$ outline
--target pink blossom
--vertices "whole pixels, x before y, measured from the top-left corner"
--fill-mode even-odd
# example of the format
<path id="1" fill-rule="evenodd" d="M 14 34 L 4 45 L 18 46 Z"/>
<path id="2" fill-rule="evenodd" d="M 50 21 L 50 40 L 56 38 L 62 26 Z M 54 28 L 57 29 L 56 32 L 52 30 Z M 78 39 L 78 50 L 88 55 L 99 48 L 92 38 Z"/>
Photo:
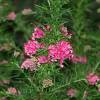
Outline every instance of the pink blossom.
<path id="1" fill-rule="evenodd" d="M 66 59 L 70 59 L 69 60 L 73 58 L 73 50 L 71 45 L 70 42 L 62 41 L 58 42 L 58 43 L 54 45 L 50 45 L 48 48 L 49 54 L 48 52 L 49 59 L 54 60 L 52 61 L 59 60 L 60 62 L 60 66 L 63 67 L 62 65 L 64 60 Z"/>
<path id="2" fill-rule="evenodd" d="M 52 31 L 52 29 L 50 25 L 44 25 L 45 29 L 50 32 Z"/>
<path id="3" fill-rule="evenodd" d="M 28 42 L 24 44 L 24 50 L 25 54 L 28 54 L 26 55 L 31 56 L 36 53 L 37 49 L 41 47 L 40 46 L 38 42 L 34 40 L 29 40 Z"/>
<path id="4" fill-rule="evenodd" d="M 67 95 L 70 97 L 75 97 L 76 95 L 76 90 L 72 88 L 71 88 L 67 90 Z"/>
<path id="5" fill-rule="evenodd" d="M 85 64 L 87 63 L 87 57 L 85 56 L 82 57 L 74 56 L 72 60 L 74 63 L 78 63 L 77 62 Z"/>
<path id="6" fill-rule="evenodd" d="M 38 27 L 37 26 L 34 30 L 33 34 L 32 35 L 32 39 L 34 40 L 36 38 L 42 38 L 46 35 L 45 34 L 42 29 L 41 29 Z"/>
<path id="7" fill-rule="evenodd" d="M 38 60 L 40 64 L 47 63 L 48 61 L 48 57 L 46 56 L 40 56 L 39 55 Z"/>
<path id="8" fill-rule="evenodd" d="M 15 20 L 16 16 L 15 12 L 10 12 L 7 17 L 8 20 Z"/>
<path id="9" fill-rule="evenodd" d="M 45 43 L 40 43 L 40 48 L 45 49 L 47 48 L 44 46 L 46 46 Z"/>
<path id="10" fill-rule="evenodd" d="M 30 69 L 28 70 L 32 71 L 37 69 L 37 59 L 35 58 L 31 59 L 27 59 L 22 63 L 21 68 L 24 69 Z"/>
<path id="11" fill-rule="evenodd" d="M 28 70 L 32 71 L 37 69 L 37 59 L 27 59 L 22 63 L 21 68 L 23 69 L 27 69 L 25 70 L 30 69 Z"/>
<path id="12" fill-rule="evenodd" d="M 99 80 L 100 82 L 100 80 L 99 76 L 93 73 L 89 73 L 91 74 L 88 74 L 86 78 L 88 82 L 90 85 L 95 85 Z"/>
<path id="13" fill-rule="evenodd" d="M 16 88 L 12 87 L 10 87 L 10 89 L 9 87 L 7 91 L 11 94 L 15 94 L 13 95 L 17 94 L 17 92 Z"/>
<path id="14" fill-rule="evenodd" d="M 61 33 L 65 36 L 69 38 L 71 38 L 71 37 L 74 33 L 68 31 L 67 27 L 64 27 L 64 25 L 61 25 L 60 30 Z"/>

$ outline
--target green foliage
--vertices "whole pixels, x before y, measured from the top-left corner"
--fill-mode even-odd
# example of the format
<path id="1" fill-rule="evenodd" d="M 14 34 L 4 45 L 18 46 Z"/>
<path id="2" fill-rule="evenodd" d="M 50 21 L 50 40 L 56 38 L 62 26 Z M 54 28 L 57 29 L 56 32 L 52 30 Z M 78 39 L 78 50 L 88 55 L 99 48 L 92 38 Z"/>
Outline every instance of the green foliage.
<path id="1" fill-rule="evenodd" d="M 100 94 L 97 90 L 97 87 L 93 87 L 88 85 L 86 79 L 86 77 L 87 73 L 91 72 L 100 73 L 100 67 L 99 69 L 100 63 L 100 49 L 99 45 L 100 43 L 100 39 L 98 29 L 97 29 L 91 25 L 92 22 L 95 26 L 97 23 L 89 18 L 87 12 L 91 10 L 90 6 L 92 2 L 91 0 L 39 0 L 35 5 L 32 10 L 32 14 L 28 15 L 22 15 L 21 10 L 18 5 L 18 7 L 13 6 L 13 2 L 9 1 L 7 6 L 4 6 L 4 4 L 3 0 L 0 0 L 0 64 L 0 80 L 8 80 L 12 81 L 8 84 L 1 84 L 0 82 L 0 97 L 6 97 L 10 100 L 72 100 L 70 99 L 77 100 L 99 100 L 100 98 Z M 86 55 L 88 59 L 88 63 L 86 64 L 73 64 L 69 61 L 65 61 L 64 65 L 65 65 L 64 69 L 59 68 L 59 67 L 58 63 L 52 64 L 44 64 L 39 66 L 38 70 L 34 72 L 26 71 L 25 71 L 19 68 L 24 58 L 23 50 L 23 46 L 24 42 L 28 40 L 30 37 L 33 30 L 33 25 L 31 24 L 42 27 L 42 29 L 45 24 L 50 26 L 54 29 L 50 32 L 46 32 L 47 35 L 45 39 L 39 40 L 41 42 L 47 43 L 48 45 L 54 43 L 58 41 L 62 38 L 66 40 L 68 40 L 68 38 L 63 37 L 59 30 L 61 24 L 63 24 L 69 28 L 70 30 L 76 32 L 73 36 L 71 41 L 76 54 L 79 55 Z M 67 92 L 66 94 L 68 88 L 74 88 L 78 90 L 77 94 L 75 98 L 71 98 L 67 96 Z M 9 94 L 6 90 L 10 87 L 16 87 L 21 93 L 21 94 L 17 96 Z M 15 21 L 8 21 L 6 17 L 11 10 L 12 12 L 12 10 L 17 12 L 17 16 Z M 44 79 L 48 79 L 52 80 L 53 84 L 53 85 L 46 88 L 43 87 L 43 81 Z M 46 55 L 48 53 L 46 52 L 41 50 L 38 55 L 42 55 L 42 54 Z M 17 56 L 14 55 L 15 50 L 21 54 Z M 86 90 L 88 94 L 85 98 L 84 93 Z M 94 20 L 97 16 L 95 17 L 94 15 L 90 17 Z M 5 59 L 8 63 L 2 63 Z M 21 0 L 21 4 L 20 2 L 18 3 L 24 6 Z M 91 31 L 91 27 L 93 28 Z"/>

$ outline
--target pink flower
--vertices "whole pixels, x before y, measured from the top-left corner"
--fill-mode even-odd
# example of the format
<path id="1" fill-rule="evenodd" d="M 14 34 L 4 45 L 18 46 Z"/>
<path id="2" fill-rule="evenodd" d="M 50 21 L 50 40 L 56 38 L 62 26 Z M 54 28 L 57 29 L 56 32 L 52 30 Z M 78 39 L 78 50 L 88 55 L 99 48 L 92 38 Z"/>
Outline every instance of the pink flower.
<path id="1" fill-rule="evenodd" d="M 47 46 L 43 43 L 40 43 L 40 48 L 45 49 L 47 48 L 44 46 Z"/>
<path id="2" fill-rule="evenodd" d="M 34 40 L 36 38 L 43 38 L 45 35 L 43 31 L 44 30 L 42 30 L 38 27 L 37 26 L 34 30 L 33 34 L 32 35 L 32 39 Z"/>
<path id="3" fill-rule="evenodd" d="M 15 20 L 16 16 L 15 12 L 10 12 L 7 17 L 8 20 Z"/>
<path id="4" fill-rule="evenodd" d="M 24 44 L 24 50 L 25 54 L 28 54 L 26 55 L 31 56 L 36 53 L 37 49 L 41 47 L 40 46 L 38 42 L 34 40 L 29 40 L 28 42 Z"/>
<path id="5" fill-rule="evenodd" d="M 72 60 L 74 63 L 78 63 L 77 62 L 85 64 L 87 63 L 87 57 L 85 56 L 82 57 L 74 56 Z"/>
<path id="6" fill-rule="evenodd" d="M 48 57 L 46 56 L 40 56 L 39 55 L 38 60 L 40 64 L 47 63 L 48 61 Z"/>
<path id="7" fill-rule="evenodd" d="M 11 94 L 15 94 L 13 95 L 17 94 L 17 92 L 16 88 L 12 87 L 10 87 L 10 89 L 9 87 L 7 91 Z"/>
<path id="8" fill-rule="evenodd" d="M 38 69 L 37 68 L 37 59 L 33 58 L 35 59 L 27 59 L 22 63 L 21 68 L 23 69 L 27 69 L 25 70 L 29 69 L 31 71 Z"/>
<path id="9" fill-rule="evenodd" d="M 97 74 L 91 73 L 89 74 L 88 74 L 86 78 L 88 82 L 90 85 L 95 85 L 99 80 L 100 82 L 100 80 L 99 76 L 95 75 Z"/>
<path id="10" fill-rule="evenodd" d="M 61 33 L 65 36 L 69 38 L 71 38 L 71 37 L 74 33 L 68 31 L 66 26 L 65 28 L 64 25 L 61 25 L 60 30 Z"/>
<path id="11" fill-rule="evenodd" d="M 62 65 L 64 60 L 66 59 L 70 59 L 69 60 L 73 58 L 73 50 L 71 44 L 70 46 L 70 42 L 62 41 L 58 42 L 58 43 L 54 45 L 50 45 L 48 48 L 49 54 L 48 52 L 49 59 L 53 60 L 54 61 L 59 60 L 60 62 L 60 66 L 63 67 Z"/>
<path id="12" fill-rule="evenodd" d="M 71 88 L 67 90 L 67 95 L 70 97 L 75 97 L 76 95 L 76 90 L 72 88 Z"/>
<path id="13" fill-rule="evenodd" d="M 45 29 L 50 32 L 52 31 L 52 29 L 50 25 L 44 25 Z"/>

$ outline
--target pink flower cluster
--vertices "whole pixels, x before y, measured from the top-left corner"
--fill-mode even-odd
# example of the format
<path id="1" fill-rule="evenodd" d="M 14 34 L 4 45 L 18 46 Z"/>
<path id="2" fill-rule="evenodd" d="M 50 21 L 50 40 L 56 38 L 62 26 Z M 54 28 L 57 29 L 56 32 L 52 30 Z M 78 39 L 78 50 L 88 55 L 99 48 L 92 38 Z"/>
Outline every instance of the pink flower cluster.
<path id="1" fill-rule="evenodd" d="M 32 70 L 30 71 L 36 70 L 37 66 L 37 65 L 51 62 L 58 61 L 60 65 L 61 68 L 64 67 L 63 64 L 64 60 L 67 59 L 68 59 L 76 63 L 76 62 L 80 62 L 83 63 L 87 62 L 87 61 L 85 57 L 81 58 L 83 57 L 76 57 L 74 54 L 74 52 L 70 42 L 63 40 L 56 42 L 58 43 L 52 44 L 50 44 L 47 48 L 46 45 L 43 43 L 39 43 L 36 39 L 42 38 L 47 35 L 45 33 L 41 28 L 37 27 L 36 27 L 35 26 L 34 31 L 32 34 L 31 40 L 30 40 L 26 43 L 24 45 L 24 51 L 26 55 L 30 57 L 30 58 L 27 59 L 22 63 L 21 68 L 23 69 L 27 69 Z M 40 48 L 47 50 L 48 54 L 47 56 L 42 55 L 40 56 L 36 56 L 35 54 L 37 53 L 38 49 L 42 49 Z M 67 31 L 66 27 L 63 26 L 61 29 L 61 31 L 67 34 Z M 47 28 L 51 29 L 47 31 L 53 30 L 51 28 L 51 27 L 46 25 L 46 29 Z M 34 56 L 36 60 L 34 62 L 33 58 Z"/>
<path id="2" fill-rule="evenodd" d="M 37 43 L 39 42 L 34 39 L 39 38 L 41 38 L 45 36 L 45 35 L 43 31 L 43 30 L 38 27 L 37 26 L 34 30 L 33 34 L 32 35 L 32 39 L 28 41 L 28 42 L 24 44 L 24 51 L 27 56 L 32 57 L 32 58 L 29 58 L 24 61 L 21 66 L 22 69 L 30 69 L 28 70 L 32 71 L 37 69 L 37 65 L 40 63 L 41 64 L 49 62 L 48 61 L 47 57 L 45 56 L 34 57 L 34 60 L 33 57 L 31 56 L 35 55 L 38 50 L 38 49 L 43 48 L 41 49 L 45 49 L 45 44 L 41 43 Z"/>
<path id="3" fill-rule="evenodd" d="M 19 90 L 18 90 L 14 87 L 9 87 L 7 90 L 8 93 L 13 95 L 17 95 L 17 96 L 21 94 Z"/>
<path id="4" fill-rule="evenodd" d="M 43 30 L 42 30 L 38 27 L 37 26 L 34 30 L 34 31 L 32 35 L 32 39 L 34 40 L 36 38 L 43 38 L 45 35 Z"/>
<path id="5" fill-rule="evenodd" d="M 48 57 L 46 56 L 39 56 L 38 58 L 38 62 L 41 64 L 49 62 L 48 61 Z"/>
<path id="6" fill-rule="evenodd" d="M 70 97 L 75 97 L 77 92 L 75 89 L 71 88 L 67 90 L 67 95 Z"/>
<path id="7" fill-rule="evenodd" d="M 50 45 L 48 48 L 48 54 L 49 58 L 50 58 L 54 61 L 59 60 L 60 62 L 61 67 L 63 63 L 63 62 L 65 59 L 69 59 L 69 60 L 73 58 L 74 54 L 73 56 L 73 50 L 71 45 L 70 42 L 62 41 L 58 42 L 58 43 L 54 45 Z"/>
<path id="8" fill-rule="evenodd" d="M 74 63 L 78 63 L 77 62 L 85 64 L 86 62 L 87 64 L 87 57 L 85 56 L 80 57 L 82 56 L 74 56 L 72 60 Z"/>
<path id="9" fill-rule="evenodd" d="M 7 17 L 8 20 L 10 20 L 14 21 L 16 18 L 16 13 L 14 12 L 10 12 Z"/>
<path id="10" fill-rule="evenodd" d="M 21 68 L 24 69 L 29 69 L 31 71 L 36 70 L 37 62 L 37 60 L 31 59 L 27 59 L 22 63 Z"/>
<path id="11" fill-rule="evenodd" d="M 71 38 L 71 37 L 74 33 L 73 32 L 69 32 L 67 28 L 68 27 L 66 27 L 63 25 L 61 25 L 60 28 L 60 32 L 66 37 Z"/>
<path id="12" fill-rule="evenodd" d="M 100 81 L 100 77 L 97 75 L 93 73 L 89 73 L 91 74 L 88 74 L 86 78 L 89 84 L 92 85 L 96 85 L 97 82 Z"/>
<path id="13" fill-rule="evenodd" d="M 35 40 L 29 40 L 28 42 L 24 44 L 24 48 L 25 54 L 29 55 L 27 56 L 33 56 L 31 55 L 36 54 L 37 49 L 41 48 L 40 47 L 39 43 Z"/>
<path id="14" fill-rule="evenodd" d="M 7 91 L 9 92 L 9 93 L 14 95 L 18 93 L 17 92 L 16 88 L 12 87 L 10 87 L 10 89 L 9 87 Z"/>

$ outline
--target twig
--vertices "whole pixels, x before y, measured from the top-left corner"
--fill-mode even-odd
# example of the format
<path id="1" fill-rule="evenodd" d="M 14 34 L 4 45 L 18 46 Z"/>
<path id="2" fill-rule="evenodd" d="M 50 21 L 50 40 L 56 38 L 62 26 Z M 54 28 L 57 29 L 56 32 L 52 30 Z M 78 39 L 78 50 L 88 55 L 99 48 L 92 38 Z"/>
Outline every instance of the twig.
<path id="1" fill-rule="evenodd" d="M 22 69 L 21 71 L 30 83 L 33 87 L 37 89 L 36 85 L 32 82 L 31 78 L 28 76 L 27 75 Z M 20 69 L 19 65 L 18 64 L 14 64 L 19 68 Z"/>
<path id="2" fill-rule="evenodd" d="M 100 64 L 100 62 L 97 62 L 97 63 L 93 71 L 93 74 L 95 72 Z"/>
<path id="3" fill-rule="evenodd" d="M 68 86 L 73 83 L 76 83 L 81 81 L 85 81 L 86 83 L 86 79 L 78 79 L 80 80 L 76 80 L 71 83 L 67 83 L 51 91 L 51 94 L 53 91 L 54 94 L 58 92 L 58 90 L 64 87 Z"/>

